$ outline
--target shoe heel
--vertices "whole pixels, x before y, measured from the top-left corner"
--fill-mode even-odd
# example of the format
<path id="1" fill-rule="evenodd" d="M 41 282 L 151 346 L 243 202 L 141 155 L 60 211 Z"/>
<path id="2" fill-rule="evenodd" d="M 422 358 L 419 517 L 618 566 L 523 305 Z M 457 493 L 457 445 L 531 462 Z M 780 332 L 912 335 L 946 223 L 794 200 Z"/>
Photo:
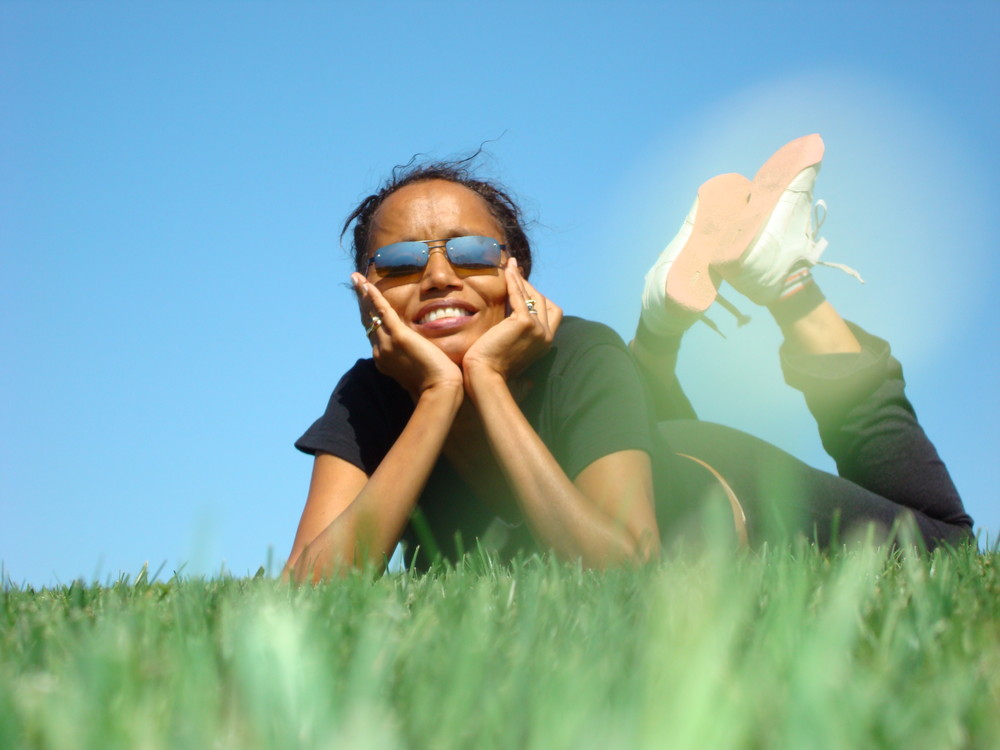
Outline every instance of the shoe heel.
<path id="1" fill-rule="evenodd" d="M 708 309 L 716 298 L 718 282 L 711 277 L 710 266 L 717 262 L 720 248 L 731 232 L 731 227 L 739 222 L 740 218 L 747 209 L 751 184 L 747 178 L 740 174 L 729 173 L 714 177 L 703 184 L 698 191 L 698 206 L 691 234 L 683 249 L 674 261 L 667 275 L 666 286 L 667 297 L 684 308 L 701 313 Z"/>

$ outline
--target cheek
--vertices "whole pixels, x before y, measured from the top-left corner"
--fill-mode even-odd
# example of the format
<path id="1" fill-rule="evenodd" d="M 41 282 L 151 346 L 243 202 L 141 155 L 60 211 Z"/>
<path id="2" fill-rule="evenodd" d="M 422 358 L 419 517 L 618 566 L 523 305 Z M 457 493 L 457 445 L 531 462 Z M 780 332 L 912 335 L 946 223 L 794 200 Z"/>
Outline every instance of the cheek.
<path id="1" fill-rule="evenodd" d="M 403 317 L 406 308 L 411 295 L 407 290 L 405 284 L 393 284 L 382 281 L 375 284 L 376 287 L 388 303 L 399 316 Z"/>
<path id="2" fill-rule="evenodd" d="M 507 315 L 507 302 L 506 285 L 500 288 L 491 288 L 488 295 L 484 295 L 489 308 L 489 316 L 492 325 L 498 323 L 504 319 Z"/>

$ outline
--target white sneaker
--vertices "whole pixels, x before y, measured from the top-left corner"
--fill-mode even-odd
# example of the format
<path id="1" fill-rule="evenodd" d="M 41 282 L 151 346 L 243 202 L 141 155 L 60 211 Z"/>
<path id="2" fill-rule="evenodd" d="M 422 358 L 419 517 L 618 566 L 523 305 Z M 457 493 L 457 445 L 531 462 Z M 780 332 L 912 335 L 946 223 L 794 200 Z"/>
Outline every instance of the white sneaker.
<path id="1" fill-rule="evenodd" d="M 794 273 L 821 263 L 839 268 L 861 280 L 856 271 L 840 264 L 824 263 L 819 260 L 828 243 L 818 235 L 825 214 L 826 204 L 820 200 L 814 206 L 812 193 L 814 184 L 820 170 L 824 147 L 819 135 L 813 134 L 791 142 L 774 154 L 756 175 L 751 186 L 751 197 L 744 225 L 752 227 L 763 225 L 737 262 L 720 264 L 719 269 L 724 278 L 736 289 L 757 304 L 770 305 L 778 301 L 787 287 L 788 280 Z"/>
<path id="2" fill-rule="evenodd" d="M 650 331 L 659 335 L 676 335 L 684 331 L 703 314 L 716 298 L 721 278 L 711 267 L 738 256 L 746 246 L 745 241 L 735 254 L 730 246 L 734 237 L 733 228 L 740 226 L 740 218 L 746 210 L 750 196 L 750 181 L 741 175 L 732 173 L 716 176 L 699 187 L 697 197 L 679 232 L 670 242 L 646 275 L 642 301 L 641 320 Z"/>

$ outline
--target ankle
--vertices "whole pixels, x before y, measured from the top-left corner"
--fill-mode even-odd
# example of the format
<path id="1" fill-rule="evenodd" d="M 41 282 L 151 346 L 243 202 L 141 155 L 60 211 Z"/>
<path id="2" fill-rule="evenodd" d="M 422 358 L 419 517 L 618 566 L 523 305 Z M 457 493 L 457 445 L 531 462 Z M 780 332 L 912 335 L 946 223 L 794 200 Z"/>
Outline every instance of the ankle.
<path id="1" fill-rule="evenodd" d="M 784 330 L 811 313 L 827 300 L 816 283 L 808 268 L 797 270 L 786 279 L 784 288 L 780 297 L 767 307 L 779 326 Z"/>
<path id="2" fill-rule="evenodd" d="M 679 349 L 683 331 L 676 333 L 658 333 L 649 328 L 644 320 L 640 318 L 634 337 L 629 346 L 633 353 L 638 353 L 645 358 L 651 358 L 660 359 L 666 356 L 675 356 Z"/>

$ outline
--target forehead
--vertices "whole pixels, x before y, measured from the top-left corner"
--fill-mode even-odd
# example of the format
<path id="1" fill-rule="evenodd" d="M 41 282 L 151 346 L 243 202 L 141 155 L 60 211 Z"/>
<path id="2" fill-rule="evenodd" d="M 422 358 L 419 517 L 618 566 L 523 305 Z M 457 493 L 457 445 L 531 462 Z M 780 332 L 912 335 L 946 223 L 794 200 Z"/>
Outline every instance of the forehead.
<path id="1" fill-rule="evenodd" d="M 391 241 L 419 239 L 436 239 L 468 234 L 484 234 L 502 240 L 502 233 L 485 200 L 471 189 L 459 184 L 443 180 L 431 180 L 408 185 L 392 193 L 378 208 L 373 218 L 373 237 L 376 247 Z"/>

